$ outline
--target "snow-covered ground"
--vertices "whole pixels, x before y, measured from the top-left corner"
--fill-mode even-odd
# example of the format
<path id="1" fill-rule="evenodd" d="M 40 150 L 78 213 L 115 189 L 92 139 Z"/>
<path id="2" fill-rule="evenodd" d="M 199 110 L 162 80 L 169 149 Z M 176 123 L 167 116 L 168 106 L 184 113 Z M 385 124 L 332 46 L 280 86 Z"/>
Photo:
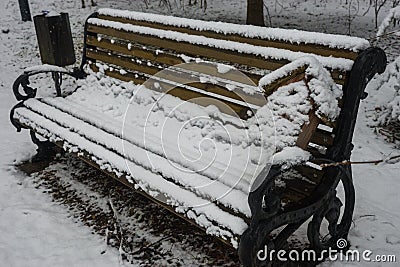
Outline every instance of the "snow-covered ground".
<path id="1" fill-rule="evenodd" d="M 17 1 L 4 0 L 3 7 L 0 11 L 0 123 L 1 127 L 0 166 L 0 266 L 115 266 L 121 263 L 119 250 L 105 244 L 104 238 L 82 221 L 74 218 L 76 211 L 67 205 L 54 202 L 54 195 L 47 193 L 49 186 L 38 181 L 47 178 L 43 175 L 29 176 L 17 169 L 14 164 L 30 157 L 34 154 L 34 148 L 26 131 L 17 134 L 9 122 L 9 111 L 16 102 L 11 90 L 11 86 L 14 80 L 24 68 L 40 63 L 33 22 L 21 23 Z M 349 238 L 353 247 L 361 250 L 370 249 L 375 254 L 393 254 L 400 258 L 400 207 L 397 197 L 400 191 L 400 163 L 389 165 L 364 165 L 354 166 L 353 171 L 357 197 L 354 221 Z M 337 1 L 317 1 L 281 1 L 282 5 L 269 5 L 273 27 L 295 28 L 336 33 L 348 33 L 347 10 Z M 188 6 L 186 1 L 172 1 L 172 12 L 164 6 L 159 6 L 159 1 L 150 1 L 149 11 L 165 14 L 171 14 L 202 19 L 244 23 L 246 0 L 208 0 L 207 10 L 203 12 L 199 6 Z M 372 102 L 366 101 L 361 107 L 354 139 L 355 147 L 352 160 L 363 160 L 380 159 L 390 154 L 395 155 L 400 153 L 392 144 L 386 142 L 368 126 Z M 184 259 L 165 262 L 159 259 L 154 264 L 206 265 L 208 261 L 220 265 L 224 263 L 235 264 L 231 258 L 202 251 L 201 247 L 210 247 L 210 240 L 204 237 L 195 239 L 200 243 L 198 247 L 176 244 L 172 241 L 163 241 L 163 247 L 174 247 L 168 257 Z M 76 50 L 81 52 L 83 23 L 85 19 L 96 8 L 90 7 L 81 10 L 79 0 L 30 0 L 32 14 L 38 14 L 42 10 L 69 11 Z M 90 186 L 83 186 L 69 176 L 79 171 L 70 166 L 73 160 L 61 158 L 46 170 L 62 179 L 61 184 L 83 194 L 88 194 Z M 374 37 L 372 9 L 366 16 L 356 17 L 351 26 L 352 34 L 363 37 Z M 146 11 L 144 1 L 134 1 L 125 0 L 115 1 L 99 0 L 97 6 Z M 162 230 L 152 234 L 150 228 L 143 226 L 138 232 L 141 239 L 144 235 L 149 244 L 162 237 Z M 397 55 L 400 43 L 382 39 L 382 45 L 392 60 Z M 36 81 L 41 87 L 48 87 L 40 94 L 47 94 L 52 92 L 50 79 Z M 94 205 L 98 205 L 108 212 L 107 203 L 93 193 L 97 197 Z M 134 265 L 149 265 L 149 262 L 137 258 L 132 261 Z M 174 219 L 167 219 L 166 228 L 173 229 Z M 81 164 L 82 169 L 87 169 L 88 173 L 96 177 L 100 175 Z M 141 248 L 140 242 L 132 242 L 136 247 L 133 251 Z M 343 262 L 323 264 L 341 266 Z M 360 13 L 367 9 L 362 6 Z M 222 257 L 221 261 L 212 259 Z M 357 263 L 362 267 L 366 263 Z M 185 7 L 178 4 L 185 2 Z M 44 85 L 44 81 L 48 81 L 48 85 Z"/>

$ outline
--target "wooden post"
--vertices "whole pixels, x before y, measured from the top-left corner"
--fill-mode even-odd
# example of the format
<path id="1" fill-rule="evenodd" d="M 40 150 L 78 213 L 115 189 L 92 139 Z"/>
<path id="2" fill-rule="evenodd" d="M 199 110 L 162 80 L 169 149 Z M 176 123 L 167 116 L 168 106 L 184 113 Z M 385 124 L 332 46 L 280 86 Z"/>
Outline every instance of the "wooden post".
<path id="1" fill-rule="evenodd" d="M 29 5 L 28 0 L 18 0 L 20 9 L 21 17 L 22 17 L 22 21 L 32 21 Z"/>
<path id="2" fill-rule="evenodd" d="M 246 24 L 260 26 L 265 26 L 264 21 L 264 17 L 263 8 L 264 10 L 263 0 L 247 0 L 247 17 Z"/>

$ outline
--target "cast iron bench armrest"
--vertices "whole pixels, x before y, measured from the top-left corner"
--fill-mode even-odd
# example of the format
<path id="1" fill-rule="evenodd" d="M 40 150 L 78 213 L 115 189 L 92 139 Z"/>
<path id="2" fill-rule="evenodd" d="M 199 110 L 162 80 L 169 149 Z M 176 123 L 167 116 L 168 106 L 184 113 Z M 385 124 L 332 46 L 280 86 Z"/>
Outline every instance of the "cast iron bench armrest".
<path id="1" fill-rule="evenodd" d="M 16 108 L 23 107 L 23 102 L 28 99 L 36 96 L 37 89 L 29 86 L 30 83 L 29 78 L 31 76 L 42 73 L 52 73 L 53 80 L 54 80 L 57 93 L 57 96 L 61 96 L 61 88 L 62 74 L 65 74 L 75 78 L 76 79 L 82 79 L 87 76 L 81 68 L 73 68 L 72 72 L 61 67 L 49 65 L 38 65 L 26 69 L 15 81 L 13 84 L 13 92 L 16 98 L 20 102 L 13 107 L 10 112 L 10 120 L 13 125 L 17 130 L 17 132 L 20 132 L 22 128 L 22 125 L 16 122 L 14 118 L 14 113 Z M 20 93 L 20 85 L 23 89 L 25 95 Z"/>
<path id="2" fill-rule="evenodd" d="M 271 167 L 267 166 L 262 170 L 253 183 L 252 188 L 249 194 L 248 201 L 252 216 L 252 223 L 257 223 L 260 221 L 265 220 L 273 216 L 278 213 L 281 208 L 281 201 L 279 197 L 275 192 L 275 179 L 282 173 L 295 168 L 299 166 L 306 166 L 305 161 L 285 166 L 285 162 L 273 164 Z M 326 158 L 311 158 L 314 160 L 325 163 L 332 163 L 333 161 Z M 339 168 L 347 175 L 347 170 L 340 165 Z"/>
<path id="3" fill-rule="evenodd" d="M 86 75 L 81 68 L 74 68 L 71 72 L 65 69 L 57 66 L 45 65 L 39 65 L 27 69 L 16 79 L 13 85 L 13 92 L 15 96 L 18 101 L 24 101 L 30 98 L 34 98 L 36 95 L 37 89 L 29 86 L 30 83 L 29 78 L 31 76 L 42 73 L 52 73 L 55 83 L 57 92 L 57 96 L 61 96 L 61 92 L 60 88 L 61 82 L 61 75 L 64 74 L 68 75 L 77 79 L 83 79 Z M 25 94 L 25 95 L 21 94 L 19 90 L 21 85 Z"/>

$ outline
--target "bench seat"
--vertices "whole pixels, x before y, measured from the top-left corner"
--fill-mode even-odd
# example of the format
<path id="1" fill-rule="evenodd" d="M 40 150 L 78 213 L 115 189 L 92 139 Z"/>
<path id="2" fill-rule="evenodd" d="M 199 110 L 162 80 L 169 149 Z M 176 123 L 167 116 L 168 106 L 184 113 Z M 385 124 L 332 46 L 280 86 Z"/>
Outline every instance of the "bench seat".
<path id="1" fill-rule="evenodd" d="M 270 158 L 272 154 L 260 159 L 260 146 L 255 143 L 243 144 L 251 122 L 219 112 L 211 106 L 205 107 L 185 101 L 171 95 L 165 95 L 129 82 L 124 82 L 107 76 L 101 71 L 96 73 L 88 69 L 90 75 L 84 80 L 78 81 L 78 89 L 67 97 L 49 97 L 28 99 L 24 103 L 24 108 L 15 109 L 14 118 L 47 139 L 58 144 L 67 150 L 89 158 L 103 169 L 125 179 L 132 186 L 143 191 L 162 202 L 167 200 L 176 212 L 184 214 L 211 233 L 226 240 L 235 246 L 238 242 L 238 238 L 250 222 L 251 214 L 247 199 L 254 179 L 264 166 L 273 163 Z M 265 132 L 274 136 L 267 141 L 278 145 L 276 157 L 281 162 L 287 161 L 302 162 L 307 160 L 311 154 L 297 147 L 296 141 L 302 125 L 307 121 L 310 107 L 305 102 L 294 110 L 292 121 L 276 119 L 276 132 Z M 306 89 L 304 82 L 300 81 L 280 88 L 270 97 L 279 96 L 287 90 Z M 181 107 L 173 113 L 165 107 L 154 111 L 154 98 L 160 96 L 166 101 L 158 103 Z M 284 193 L 290 197 L 281 197 L 284 205 L 309 195 L 295 192 Z M 294 94 L 292 103 L 287 97 L 288 105 L 304 102 L 309 93 L 304 93 L 302 98 Z M 282 189 L 286 183 L 291 184 L 293 179 L 288 176 L 287 181 L 277 179 L 278 186 Z M 230 129 L 229 133 L 235 140 L 224 140 L 223 130 Z M 212 145 L 203 147 L 201 142 L 206 136 Z M 194 124 L 185 129 L 188 118 L 194 119 Z M 303 178 L 303 183 L 307 182 L 309 188 L 316 184 Z M 182 130 L 183 142 L 176 138 Z M 163 129 L 169 134 L 159 136 Z M 205 134 L 206 125 L 211 129 Z M 203 121 L 205 125 L 197 125 Z M 271 146 L 274 152 L 276 146 Z"/>
<path id="2" fill-rule="evenodd" d="M 34 111 L 29 108 L 16 110 L 15 116 L 21 123 L 34 129 L 41 135 L 54 142 L 62 142 L 63 148 L 71 152 L 85 151 L 89 157 L 103 169 L 120 176 L 125 176 L 129 183 L 137 189 L 141 189 L 150 195 L 163 201 L 167 199 L 170 204 L 177 207 L 177 213 L 186 213 L 201 226 L 207 228 L 217 236 L 230 240 L 232 236 L 231 232 L 238 236 L 245 230 L 247 225 L 244 220 L 220 209 L 214 204 L 209 204 L 210 200 L 199 196 L 200 194 L 193 193 L 165 179 L 160 179 L 160 175 L 153 172 L 147 168 L 123 156 L 121 140 L 114 136 L 79 119 L 74 120 L 72 116 L 50 106 L 42 106 L 46 104 L 39 100 L 27 101 L 27 107 L 33 107 Z M 244 214 L 250 214 L 245 194 L 237 189 L 229 192 L 226 186 L 217 181 L 212 183 L 214 188 L 222 187 L 222 191 L 208 189 L 206 194 L 227 194 L 221 199 L 234 202 L 223 202 Z M 56 119 L 43 117 L 43 113 L 50 111 L 59 117 Z M 149 153 L 143 149 L 137 148 L 138 155 Z M 196 174 L 197 178 L 205 180 L 209 178 Z M 93 133 L 97 137 L 95 142 L 91 138 Z M 130 172 L 135 174 L 134 180 L 129 176 Z M 179 179 L 179 175 L 174 175 L 175 179 Z M 186 211 L 185 207 L 192 207 Z M 164 166 L 170 166 L 167 162 Z M 240 205 L 235 207 L 235 203 Z M 225 233 L 224 229 L 229 229 Z"/>

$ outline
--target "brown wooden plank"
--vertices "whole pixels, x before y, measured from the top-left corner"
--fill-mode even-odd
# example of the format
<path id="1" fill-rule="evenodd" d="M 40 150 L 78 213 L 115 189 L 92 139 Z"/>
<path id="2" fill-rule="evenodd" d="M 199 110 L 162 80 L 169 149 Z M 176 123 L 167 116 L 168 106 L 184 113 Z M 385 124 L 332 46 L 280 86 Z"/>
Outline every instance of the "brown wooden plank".
<path id="1" fill-rule="evenodd" d="M 158 38 L 154 36 L 141 34 L 119 30 L 107 27 L 94 25 L 89 24 L 87 29 L 89 32 L 101 34 L 127 40 L 144 45 L 148 45 L 165 49 L 178 53 L 182 53 L 192 57 L 197 57 L 204 58 L 207 60 L 218 60 L 226 62 L 230 64 L 236 64 L 249 66 L 267 70 L 275 70 L 290 62 L 287 60 L 283 60 L 267 59 L 263 57 L 252 54 L 239 53 L 231 50 L 210 47 L 203 45 L 194 45 L 188 42 L 183 41 L 179 42 L 172 40 Z M 338 70 L 330 70 L 335 81 L 339 84 L 344 84 L 346 73 Z"/>
<path id="2" fill-rule="evenodd" d="M 100 167 L 97 163 L 93 161 L 91 155 L 85 151 L 81 151 L 77 152 L 69 152 L 74 155 L 91 166 L 103 172 L 119 182 L 133 190 L 137 193 L 145 197 L 164 208 L 171 212 L 177 216 L 193 225 L 200 229 L 204 231 L 202 227 L 193 220 L 188 218 L 184 214 L 176 212 L 174 207 L 167 204 L 168 197 L 164 195 L 159 198 L 159 199 L 151 197 L 151 196 L 142 190 L 140 188 L 136 189 L 135 184 L 128 181 L 126 175 L 117 176 L 115 173 L 106 170 Z M 58 142 L 53 142 L 56 146 L 64 150 L 64 141 L 56 141 Z M 230 240 L 227 240 L 217 237 L 219 239 L 223 242 L 229 246 L 232 246 Z M 36 132 L 36 130 L 18 121 L 19 124 L 25 128 L 30 129 Z M 232 233 L 233 236 L 239 240 L 240 236 L 236 235 Z M 159 200 L 164 196 L 164 200 Z M 228 229 L 224 228 L 224 230 L 231 231 Z M 248 221 L 248 219 L 245 220 Z"/>
<path id="3" fill-rule="evenodd" d="M 298 137 L 296 144 L 299 147 L 303 149 L 308 151 L 308 145 L 311 139 L 319 124 L 319 119 L 315 114 L 313 110 L 309 115 L 309 123 L 304 125 L 301 132 Z"/>
<path id="4" fill-rule="evenodd" d="M 304 66 L 293 71 L 285 77 L 278 79 L 274 82 L 268 85 L 263 87 L 264 90 L 266 95 L 268 96 L 272 94 L 274 92 L 280 87 L 306 79 L 305 78 L 305 73 L 306 67 Z"/>
<path id="5" fill-rule="evenodd" d="M 318 129 L 317 129 L 312 136 L 310 140 L 310 142 L 326 147 L 329 147 L 333 145 L 334 139 L 333 135 L 330 133 L 325 132 Z"/>
<path id="6" fill-rule="evenodd" d="M 198 104 L 202 106 L 206 106 L 213 105 L 219 108 L 220 111 L 226 114 L 234 116 L 238 115 L 241 119 L 247 119 L 248 117 L 247 112 L 249 108 L 234 103 L 216 99 L 204 94 L 186 89 L 175 85 L 171 85 L 170 83 L 162 82 L 158 82 L 154 81 L 159 85 L 155 86 L 153 84 L 149 89 L 157 90 L 157 88 L 162 87 L 163 91 L 167 91 L 167 93 L 183 100 L 192 102 Z"/>
<path id="7" fill-rule="evenodd" d="M 103 51 L 87 49 L 86 54 L 86 55 L 89 60 L 92 59 L 104 62 L 110 64 L 114 65 L 119 66 L 123 69 L 129 69 L 144 73 L 151 75 L 153 75 L 162 70 L 158 68 L 153 66 L 149 66 L 145 64 L 141 64 L 136 61 L 129 58 L 122 57 L 114 54 L 109 54 Z"/>
<path id="8" fill-rule="evenodd" d="M 283 41 L 244 37 L 237 34 L 225 34 L 209 31 L 201 31 L 185 27 L 180 27 L 154 22 L 150 22 L 110 16 L 104 15 L 99 15 L 99 19 L 109 20 L 118 22 L 164 30 L 168 30 L 185 33 L 193 35 L 199 35 L 217 39 L 228 40 L 255 45 L 266 47 L 271 47 L 298 52 L 310 53 L 325 56 L 330 56 L 340 58 L 345 58 L 355 60 L 359 54 L 350 50 L 332 48 L 318 44 L 292 43 Z"/>
<path id="9" fill-rule="evenodd" d="M 105 75 L 118 79 L 122 81 L 129 82 L 131 81 L 136 84 L 143 84 L 148 78 L 142 75 L 136 74 L 137 75 L 128 72 L 126 75 L 122 75 L 119 71 L 112 70 L 114 71 L 106 70 L 104 71 Z M 99 68 L 94 64 L 89 64 L 89 66 L 94 72 L 98 72 L 99 70 Z"/>
<path id="10" fill-rule="evenodd" d="M 190 101 L 194 103 L 198 104 L 202 106 L 207 106 L 211 104 L 217 106 L 223 113 L 234 116 L 238 116 L 242 119 L 248 119 L 248 114 L 249 108 L 234 103 L 221 100 L 217 100 L 205 94 L 203 94 L 163 82 L 157 82 L 167 93 L 174 96 L 186 101 Z M 123 75 L 117 70 L 106 70 L 105 73 L 108 76 L 128 82 L 132 81 L 137 84 L 141 84 L 149 80 L 148 78 L 142 75 L 129 72 Z M 150 82 L 146 84 L 151 90 L 159 91 L 158 86 L 154 86 L 154 84 Z M 91 67 L 94 71 L 98 71 L 98 68 L 92 63 Z"/>
<path id="11" fill-rule="evenodd" d="M 149 45 L 175 51 L 178 53 L 183 53 L 193 57 L 204 57 L 209 59 L 213 59 L 230 62 L 231 63 L 236 64 L 246 65 L 268 70 L 275 70 L 290 62 L 286 60 L 267 60 L 266 58 L 258 57 L 252 54 L 248 54 L 238 53 L 234 51 L 210 47 L 203 45 L 194 45 L 185 41 L 178 42 L 171 40 L 158 38 L 154 36 L 140 34 L 101 26 L 89 25 L 87 31 L 116 37 L 145 45 Z"/>
<path id="12" fill-rule="evenodd" d="M 325 155 L 325 153 L 323 153 L 317 148 L 310 146 L 308 146 L 306 150 L 311 153 L 311 155 L 315 158 L 323 158 Z"/>
<path id="13" fill-rule="evenodd" d="M 156 77 L 166 79 L 178 83 L 184 84 L 191 80 L 190 85 L 207 92 L 212 93 L 237 100 L 242 101 L 246 100 L 247 103 L 259 106 L 263 106 L 266 102 L 264 96 L 261 94 L 256 94 L 252 95 L 246 94 L 240 90 L 230 91 L 223 87 L 215 84 L 205 83 L 200 83 L 200 77 L 191 77 L 189 74 L 165 70 L 161 72 L 159 68 L 155 66 L 149 66 L 145 64 L 140 64 L 130 58 L 120 56 L 111 54 L 111 55 L 101 51 L 88 49 L 86 54 L 88 58 L 102 61 L 113 65 L 120 66 L 124 69 L 129 69 L 147 74 L 151 76 L 157 73 Z"/>
<path id="14" fill-rule="evenodd" d="M 147 59 L 153 62 L 162 63 L 169 65 L 175 65 L 183 63 L 183 59 L 177 56 L 166 53 L 157 52 L 156 50 L 143 49 L 142 47 L 132 46 L 128 49 L 129 42 L 119 40 L 115 40 L 113 44 L 109 41 L 112 39 L 103 38 L 99 40 L 94 37 L 88 37 L 88 44 L 112 51 L 141 58 Z M 227 79 L 250 85 L 257 84 L 260 76 L 256 78 L 252 77 L 245 79 L 245 75 L 252 75 L 247 72 L 241 74 L 237 71 L 230 73 L 219 73 L 215 65 L 204 63 L 200 63 L 196 64 L 188 64 L 182 65 L 180 67 L 188 70 L 199 71 L 208 75 L 225 79 Z M 306 67 L 305 66 L 293 71 L 290 75 L 277 80 L 266 87 L 263 88 L 267 96 L 273 93 L 278 88 L 285 85 L 302 80 L 305 76 L 305 71 Z M 150 73 L 154 75 L 154 72 Z"/>
<path id="15" fill-rule="evenodd" d="M 110 38 L 104 38 L 98 39 L 93 36 L 88 36 L 87 43 L 93 47 L 109 50 L 112 52 L 117 52 L 122 54 L 152 61 L 153 62 L 161 63 L 169 66 L 173 66 L 186 63 L 182 57 L 171 53 L 168 51 L 163 51 L 159 49 L 153 49 L 150 47 L 143 48 L 142 46 L 133 45 L 129 42 L 122 40 L 114 40 L 112 44 Z M 222 74 L 218 72 L 217 68 L 210 62 L 208 65 L 203 62 L 196 64 L 196 68 L 201 68 L 201 72 L 218 77 L 224 76 L 223 78 L 251 85 L 256 84 L 262 76 L 245 69 L 249 66 L 238 66 L 238 71 L 242 72 L 251 79 L 247 82 L 243 77 L 238 75 L 237 72 L 230 72 Z M 188 64 L 186 68 L 191 67 Z"/>

